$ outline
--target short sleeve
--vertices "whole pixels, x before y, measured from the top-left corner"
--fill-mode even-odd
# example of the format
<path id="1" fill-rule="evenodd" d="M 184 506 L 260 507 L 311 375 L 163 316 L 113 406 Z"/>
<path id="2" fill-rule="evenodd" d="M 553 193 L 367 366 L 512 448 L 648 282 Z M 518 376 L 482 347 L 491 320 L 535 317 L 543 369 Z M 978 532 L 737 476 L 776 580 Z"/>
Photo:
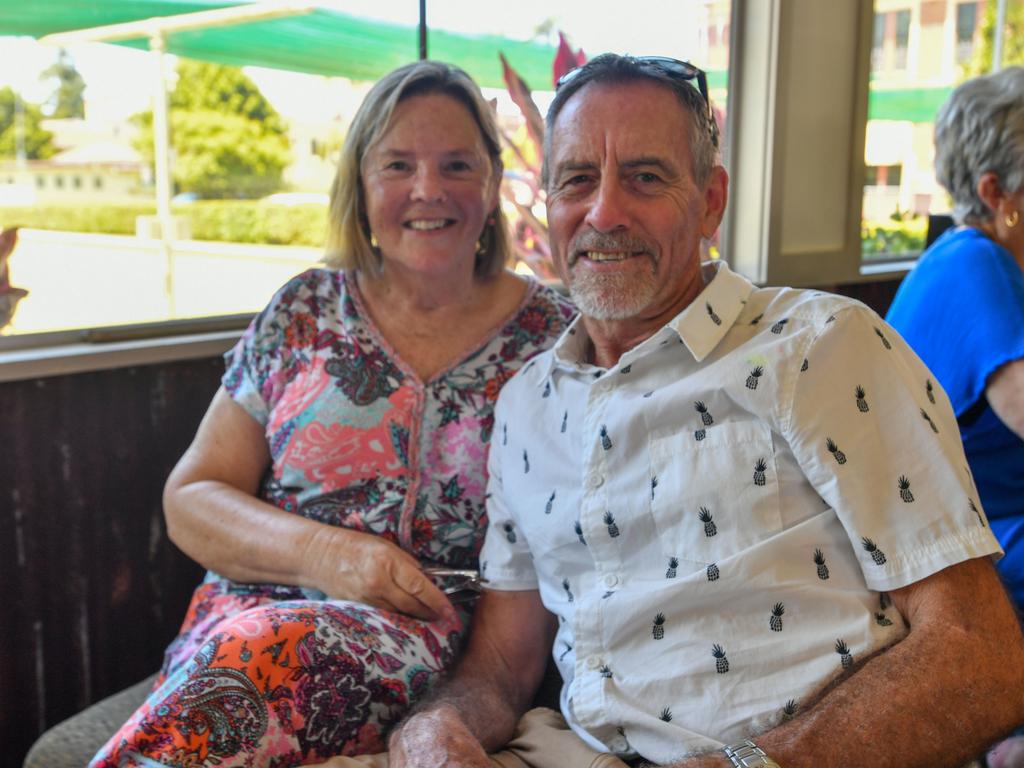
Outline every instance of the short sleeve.
<path id="1" fill-rule="evenodd" d="M 507 455 L 509 423 L 507 417 L 510 411 L 514 412 L 514 391 L 516 387 L 515 378 L 512 383 L 506 385 L 499 397 L 495 415 L 496 430 L 493 436 L 488 456 L 488 468 L 487 505 L 488 527 L 480 557 L 481 575 L 486 581 L 486 588 L 503 591 L 533 590 L 538 588 L 538 579 L 526 536 L 511 513 L 503 477 L 504 460 Z M 515 492 L 510 487 L 507 492 Z"/>
<path id="2" fill-rule="evenodd" d="M 784 433 L 799 464 L 819 495 L 834 509 L 852 544 L 869 588 L 882 591 L 909 585 L 955 563 L 1001 551 L 988 527 L 964 455 L 957 424 L 945 393 L 935 384 L 931 373 L 896 333 L 873 312 L 862 305 L 850 305 L 824 320 L 805 353 L 807 365 L 798 373 Z"/>
<path id="3" fill-rule="evenodd" d="M 265 426 L 282 392 L 302 360 L 302 350 L 317 334 L 317 317 L 323 315 L 320 306 L 323 292 L 335 293 L 329 270 L 315 269 L 298 275 L 277 291 L 268 304 L 253 320 L 234 347 L 225 354 L 226 371 L 221 380 L 225 391 L 259 423 Z"/>

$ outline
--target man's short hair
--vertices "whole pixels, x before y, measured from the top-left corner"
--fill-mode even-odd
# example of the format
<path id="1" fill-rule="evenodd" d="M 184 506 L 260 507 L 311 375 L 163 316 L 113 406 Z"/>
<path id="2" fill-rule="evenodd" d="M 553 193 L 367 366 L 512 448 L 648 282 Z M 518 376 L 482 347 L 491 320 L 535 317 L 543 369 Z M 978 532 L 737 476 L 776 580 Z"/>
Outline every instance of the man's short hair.
<path id="1" fill-rule="evenodd" d="M 683 79 L 661 67 L 655 62 L 635 57 L 606 53 L 595 57 L 573 73 L 573 77 L 559 85 L 547 113 L 543 157 L 542 182 L 544 187 L 548 186 L 553 128 L 559 114 L 570 98 L 588 83 L 621 83 L 652 81 L 666 88 L 676 95 L 690 119 L 690 146 L 695 180 L 702 185 L 719 160 L 719 138 L 718 127 L 710 113 L 710 106 L 692 82 Z"/>

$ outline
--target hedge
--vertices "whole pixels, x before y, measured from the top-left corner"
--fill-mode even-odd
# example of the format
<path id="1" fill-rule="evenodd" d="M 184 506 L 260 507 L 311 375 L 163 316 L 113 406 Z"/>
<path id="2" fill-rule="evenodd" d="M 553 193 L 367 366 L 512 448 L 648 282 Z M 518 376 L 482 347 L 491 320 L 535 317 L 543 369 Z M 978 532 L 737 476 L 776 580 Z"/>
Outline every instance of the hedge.
<path id="1" fill-rule="evenodd" d="M 322 247 L 325 241 L 327 207 L 318 204 L 278 205 L 256 201 L 233 201 L 202 201 L 172 207 L 172 213 L 190 220 L 193 239 L 235 242 Z M 41 229 L 79 232 L 135 235 L 136 217 L 143 215 L 155 215 L 155 204 L 64 204 L 42 206 L 20 207 L 0 207 L 0 227 L 18 226 Z"/>
<path id="2" fill-rule="evenodd" d="M 905 221 L 881 222 L 864 222 L 861 229 L 862 253 L 865 258 L 878 258 L 901 255 L 910 253 L 917 254 L 924 249 L 928 223 L 926 217 L 916 217 Z"/>

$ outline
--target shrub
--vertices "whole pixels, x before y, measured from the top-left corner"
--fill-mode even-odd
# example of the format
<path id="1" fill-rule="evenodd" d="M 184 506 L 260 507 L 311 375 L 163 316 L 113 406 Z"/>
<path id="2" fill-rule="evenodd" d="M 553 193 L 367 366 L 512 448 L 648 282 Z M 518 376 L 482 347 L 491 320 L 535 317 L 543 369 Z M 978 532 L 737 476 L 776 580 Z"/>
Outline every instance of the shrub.
<path id="1" fill-rule="evenodd" d="M 880 258 L 902 256 L 908 254 L 916 254 L 923 250 L 926 238 L 927 220 L 924 216 L 901 221 L 879 222 L 863 222 L 861 227 L 862 255 L 867 258 Z"/>
<path id="2" fill-rule="evenodd" d="M 253 201 L 204 201 L 173 207 L 173 214 L 190 220 L 193 239 L 248 243 L 323 247 L 325 240 L 327 207 L 318 204 L 278 205 Z M 68 204 L 22 207 L 0 207 L 0 227 L 18 226 L 40 229 L 125 235 L 135 235 L 136 216 L 156 214 L 155 204 L 95 205 Z"/>

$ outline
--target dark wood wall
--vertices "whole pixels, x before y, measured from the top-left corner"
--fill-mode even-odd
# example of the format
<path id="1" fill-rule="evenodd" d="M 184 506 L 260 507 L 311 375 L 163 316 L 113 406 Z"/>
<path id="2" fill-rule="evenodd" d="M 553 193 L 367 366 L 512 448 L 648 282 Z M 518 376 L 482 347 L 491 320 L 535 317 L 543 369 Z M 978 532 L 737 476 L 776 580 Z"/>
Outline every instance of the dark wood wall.
<path id="1" fill-rule="evenodd" d="M 3 747 L 2 765 L 19 766 L 32 741 L 43 731 L 86 706 L 141 679 L 159 669 L 163 649 L 176 632 L 191 593 L 203 572 L 167 540 L 161 508 L 162 487 L 170 469 L 186 448 L 218 384 L 223 367 L 220 358 L 96 372 L 0 384 L 0 626 L 0 743 Z"/>
<path id="2" fill-rule="evenodd" d="M 43 731 L 90 704 L 147 676 L 159 667 L 163 649 L 176 632 L 191 593 L 203 572 L 167 540 L 161 509 L 161 489 L 170 470 L 190 441 L 219 380 L 223 364 L 216 358 L 0 384 L 0 633 L 0 744 L 5 749 L 0 764 L 18 766 L 33 740 Z M 853 296 L 884 314 L 899 281 L 823 287 Z"/>

